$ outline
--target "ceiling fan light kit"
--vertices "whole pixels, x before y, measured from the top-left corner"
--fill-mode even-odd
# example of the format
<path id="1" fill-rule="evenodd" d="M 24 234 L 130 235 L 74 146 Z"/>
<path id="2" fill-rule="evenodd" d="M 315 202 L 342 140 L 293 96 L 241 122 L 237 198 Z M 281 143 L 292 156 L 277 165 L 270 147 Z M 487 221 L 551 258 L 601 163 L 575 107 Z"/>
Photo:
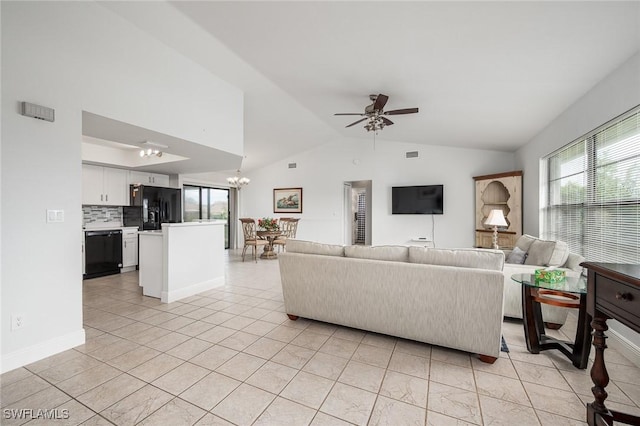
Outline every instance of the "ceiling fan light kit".
<path id="1" fill-rule="evenodd" d="M 417 108 L 409 108 L 393 110 L 385 112 L 383 109 L 388 100 L 388 96 L 383 94 L 373 95 L 374 94 L 368 96 L 372 102 L 372 104 L 365 107 L 364 113 L 337 113 L 333 115 L 356 115 L 364 117 L 346 126 L 346 128 L 351 127 L 364 121 L 368 122 L 363 126 L 368 132 L 372 131 L 377 132 L 387 126 L 392 125 L 395 123 L 384 116 L 386 115 L 397 115 L 418 113 L 419 109 Z"/>

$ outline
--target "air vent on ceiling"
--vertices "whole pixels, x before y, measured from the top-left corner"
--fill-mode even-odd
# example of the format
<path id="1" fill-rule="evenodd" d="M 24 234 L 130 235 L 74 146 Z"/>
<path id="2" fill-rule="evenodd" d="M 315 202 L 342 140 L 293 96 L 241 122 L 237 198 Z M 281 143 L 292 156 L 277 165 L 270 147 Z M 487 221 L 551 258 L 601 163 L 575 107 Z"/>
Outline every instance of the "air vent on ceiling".
<path id="1" fill-rule="evenodd" d="M 292 169 L 297 168 L 297 163 L 288 163 L 288 168 Z"/>
<path id="2" fill-rule="evenodd" d="M 417 151 L 409 151 L 411 152 L 406 152 L 406 158 L 418 158 L 419 156 L 419 152 Z"/>
<path id="3" fill-rule="evenodd" d="M 55 113 L 54 109 L 34 104 L 27 102 L 21 102 L 20 114 L 25 116 L 47 121 L 54 122 L 55 117 Z"/>

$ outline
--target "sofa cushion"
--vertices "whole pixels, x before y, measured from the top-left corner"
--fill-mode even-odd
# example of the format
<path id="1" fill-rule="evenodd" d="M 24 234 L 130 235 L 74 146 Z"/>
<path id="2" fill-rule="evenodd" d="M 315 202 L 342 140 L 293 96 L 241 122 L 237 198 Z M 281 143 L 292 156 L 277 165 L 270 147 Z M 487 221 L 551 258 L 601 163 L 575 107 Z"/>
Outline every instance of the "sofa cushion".
<path id="1" fill-rule="evenodd" d="M 566 242 L 557 240 L 555 243 L 555 246 L 551 257 L 547 265 L 550 266 L 554 266 L 559 267 L 565 264 L 567 260 L 569 253 L 568 245 Z"/>
<path id="2" fill-rule="evenodd" d="M 344 246 L 340 245 L 326 244 L 301 240 L 289 239 L 288 238 L 286 248 L 287 252 L 323 255 L 332 256 L 344 256 Z"/>
<path id="3" fill-rule="evenodd" d="M 516 246 L 508 255 L 505 261 L 505 263 L 516 264 L 524 264 L 527 256 L 527 253 Z"/>
<path id="4" fill-rule="evenodd" d="M 527 257 L 525 261 L 526 265 L 542 265 L 546 266 L 548 265 L 554 251 L 556 243 L 555 241 L 547 241 L 535 239 L 531 244 L 527 253 Z"/>
<path id="5" fill-rule="evenodd" d="M 409 249 L 405 246 L 364 246 L 353 245 L 345 247 L 345 251 L 344 253 L 345 257 L 388 261 L 407 262 L 409 258 Z"/>
<path id="6" fill-rule="evenodd" d="M 409 263 L 416 263 L 471 268 L 477 268 L 502 271 L 504 263 L 504 253 L 498 250 L 476 249 L 441 249 L 411 246 L 409 249 Z"/>
<path id="7" fill-rule="evenodd" d="M 573 270 L 578 272 L 582 271 L 582 267 L 579 265 L 586 260 L 583 256 L 573 253 L 569 253 L 566 261 L 563 266 L 565 268 Z"/>
<path id="8" fill-rule="evenodd" d="M 525 235 L 520 236 L 516 242 L 515 246 L 527 253 L 533 241 L 538 240 L 538 238 L 532 236 L 527 234 L 523 234 Z"/>

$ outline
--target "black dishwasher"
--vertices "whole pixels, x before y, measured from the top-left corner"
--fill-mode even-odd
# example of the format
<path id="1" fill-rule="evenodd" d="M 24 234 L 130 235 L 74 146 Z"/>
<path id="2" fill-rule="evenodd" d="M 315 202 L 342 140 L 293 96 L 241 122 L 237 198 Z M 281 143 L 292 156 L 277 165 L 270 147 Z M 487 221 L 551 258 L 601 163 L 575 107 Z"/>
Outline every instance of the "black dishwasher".
<path id="1" fill-rule="evenodd" d="M 84 279 L 97 277 L 120 273 L 120 269 L 122 266 L 122 230 L 95 230 L 85 232 L 85 270 Z"/>

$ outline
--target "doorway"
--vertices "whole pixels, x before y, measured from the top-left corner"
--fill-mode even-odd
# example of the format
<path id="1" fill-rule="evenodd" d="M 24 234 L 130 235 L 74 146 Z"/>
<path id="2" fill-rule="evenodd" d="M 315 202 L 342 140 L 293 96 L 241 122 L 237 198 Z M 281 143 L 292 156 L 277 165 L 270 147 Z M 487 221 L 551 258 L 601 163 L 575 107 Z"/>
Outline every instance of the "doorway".
<path id="1" fill-rule="evenodd" d="M 372 201 L 371 193 L 372 183 L 371 179 L 361 181 L 352 181 L 344 182 L 343 190 L 344 204 L 343 225 L 344 233 L 343 240 L 345 245 L 371 245 Z"/>

